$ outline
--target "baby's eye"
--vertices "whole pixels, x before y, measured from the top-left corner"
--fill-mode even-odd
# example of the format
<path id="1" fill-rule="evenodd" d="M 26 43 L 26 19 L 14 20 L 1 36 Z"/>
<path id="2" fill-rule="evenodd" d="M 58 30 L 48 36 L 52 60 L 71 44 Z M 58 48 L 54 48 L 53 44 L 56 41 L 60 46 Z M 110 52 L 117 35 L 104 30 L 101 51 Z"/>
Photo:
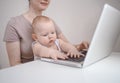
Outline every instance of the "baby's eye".
<path id="1" fill-rule="evenodd" d="M 56 32 L 51 32 L 51 34 L 54 34 Z"/>
<path id="2" fill-rule="evenodd" d="M 47 36 L 49 34 L 45 34 L 42 36 Z"/>

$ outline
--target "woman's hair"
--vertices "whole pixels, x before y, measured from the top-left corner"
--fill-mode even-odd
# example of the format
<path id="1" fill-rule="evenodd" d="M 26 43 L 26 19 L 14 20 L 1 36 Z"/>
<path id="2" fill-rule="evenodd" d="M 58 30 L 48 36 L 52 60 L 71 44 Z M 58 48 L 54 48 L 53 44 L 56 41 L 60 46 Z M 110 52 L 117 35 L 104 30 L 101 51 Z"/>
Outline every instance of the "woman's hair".
<path id="1" fill-rule="evenodd" d="M 27 1 L 30 2 L 30 0 Z"/>

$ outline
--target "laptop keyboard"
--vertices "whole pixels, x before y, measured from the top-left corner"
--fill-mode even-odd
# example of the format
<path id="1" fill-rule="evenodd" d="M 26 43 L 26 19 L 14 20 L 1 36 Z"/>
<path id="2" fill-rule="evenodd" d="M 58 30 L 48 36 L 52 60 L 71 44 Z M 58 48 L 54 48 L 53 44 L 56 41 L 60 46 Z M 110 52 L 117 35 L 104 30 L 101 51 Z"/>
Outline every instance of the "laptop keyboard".
<path id="1" fill-rule="evenodd" d="M 70 57 L 67 59 L 66 60 L 74 62 L 79 62 L 84 61 L 84 58 L 86 57 L 74 58 Z"/>

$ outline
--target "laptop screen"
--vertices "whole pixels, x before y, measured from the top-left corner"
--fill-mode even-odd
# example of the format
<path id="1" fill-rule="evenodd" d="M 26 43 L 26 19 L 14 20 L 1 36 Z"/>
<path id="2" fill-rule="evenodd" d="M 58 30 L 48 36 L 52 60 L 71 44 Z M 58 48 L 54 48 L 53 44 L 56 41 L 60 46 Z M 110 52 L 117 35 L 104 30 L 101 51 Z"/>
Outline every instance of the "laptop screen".
<path id="1" fill-rule="evenodd" d="M 90 46 L 88 50 L 88 52 L 85 59 L 83 66 L 86 66 L 94 63 L 108 56 L 112 51 L 114 45 L 117 40 L 118 37 L 120 32 L 120 11 L 119 11 L 111 6 L 107 4 L 106 3 L 103 9 L 102 13 L 97 26 L 92 40 Z"/>

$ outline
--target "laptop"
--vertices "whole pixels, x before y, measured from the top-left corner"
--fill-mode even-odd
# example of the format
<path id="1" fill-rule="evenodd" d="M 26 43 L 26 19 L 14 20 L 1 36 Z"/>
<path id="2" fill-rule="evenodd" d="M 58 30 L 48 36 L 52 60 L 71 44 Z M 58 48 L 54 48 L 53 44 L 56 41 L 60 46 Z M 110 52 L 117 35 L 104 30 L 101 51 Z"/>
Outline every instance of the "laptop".
<path id="1" fill-rule="evenodd" d="M 113 47 L 115 44 L 119 35 L 120 31 L 120 11 L 119 11 L 113 7 L 107 4 L 105 4 L 101 15 L 97 26 L 91 42 L 88 50 L 85 57 L 84 58 L 82 57 L 78 60 L 55 60 L 47 58 L 40 58 L 41 61 L 44 61 L 58 64 L 74 67 L 85 67 L 90 65 L 103 59 L 111 54 Z"/>

